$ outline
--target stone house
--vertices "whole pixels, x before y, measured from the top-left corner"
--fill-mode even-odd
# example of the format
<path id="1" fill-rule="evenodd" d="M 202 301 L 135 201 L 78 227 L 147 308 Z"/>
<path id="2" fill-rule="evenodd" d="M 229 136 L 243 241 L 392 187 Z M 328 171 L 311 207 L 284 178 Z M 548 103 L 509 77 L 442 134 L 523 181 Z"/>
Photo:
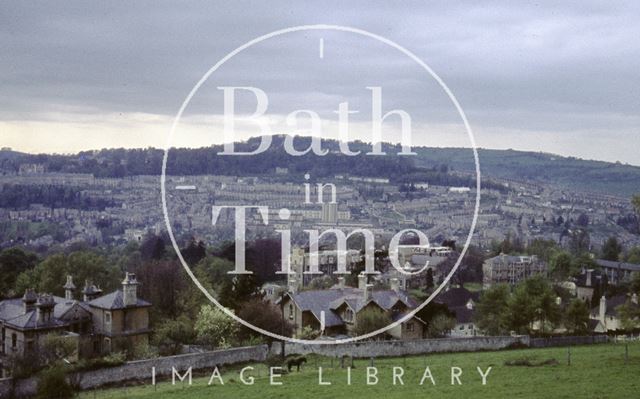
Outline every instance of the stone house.
<path id="1" fill-rule="evenodd" d="M 455 327 L 448 333 L 452 337 L 464 337 L 481 335 L 480 331 L 474 321 L 475 315 L 475 305 L 479 298 L 479 293 L 473 293 L 462 287 L 450 288 L 437 296 L 434 301 L 435 302 L 446 306 L 449 311 L 454 315 L 456 322 Z"/>
<path id="2" fill-rule="evenodd" d="M 294 325 L 295 332 L 299 333 L 307 326 L 320 332 L 324 320 L 324 336 L 355 335 L 355 330 L 357 326 L 358 315 L 367 310 L 373 310 L 388 314 L 392 321 L 398 321 L 418 305 L 415 300 L 410 297 L 406 291 L 401 290 L 397 279 L 392 281 L 391 289 L 385 290 L 374 290 L 372 285 L 367 284 L 367 276 L 360 275 L 358 288 L 345 286 L 343 277 L 339 277 L 339 284 L 329 289 L 298 291 L 295 279 L 290 279 L 287 293 L 284 296 L 282 304 L 285 319 Z M 425 325 L 424 321 L 415 316 L 387 331 L 390 336 L 397 339 L 419 339 L 424 337 Z"/>
<path id="3" fill-rule="evenodd" d="M 535 256 L 517 256 L 501 254 L 497 256 L 486 260 L 483 265 L 483 289 L 489 289 L 493 284 L 506 283 L 510 285 L 514 285 L 523 280 L 538 274 L 545 274 L 547 271 L 547 265 Z"/>
<path id="4" fill-rule="evenodd" d="M 0 301 L 0 371 L 2 368 L 2 361 L 9 356 L 23 356 L 38 350 L 49 334 L 58 334 L 74 341 L 77 347 L 76 356 L 83 357 L 93 357 L 146 344 L 150 333 L 148 312 L 151 304 L 137 297 L 137 289 L 138 283 L 134 273 L 127 273 L 120 290 L 104 295 L 98 287 L 87 282 L 82 292 L 83 296 L 82 300 L 74 299 L 75 286 L 70 275 L 66 277 L 65 298 L 44 294 L 38 294 L 32 289 L 27 290 L 22 298 L 9 299 Z"/>
<path id="5" fill-rule="evenodd" d="M 610 331 L 623 330 L 621 317 L 618 311 L 618 307 L 625 304 L 628 304 L 637 308 L 639 306 L 638 302 L 638 298 L 636 294 L 629 296 L 623 294 L 612 297 L 608 299 L 604 296 L 601 297 L 599 306 L 592 308 L 590 314 L 590 319 L 599 322 L 599 324 L 593 323 L 593 332 L 605 332 Z"/>

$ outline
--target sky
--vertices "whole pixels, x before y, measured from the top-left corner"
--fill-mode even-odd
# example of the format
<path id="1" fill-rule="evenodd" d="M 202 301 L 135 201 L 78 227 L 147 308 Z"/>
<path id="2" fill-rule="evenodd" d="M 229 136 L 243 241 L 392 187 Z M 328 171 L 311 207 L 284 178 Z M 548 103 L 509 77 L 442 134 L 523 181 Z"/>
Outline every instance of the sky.
<path id="1" fill-rule="evenodd" d="M 172 122 L 187 95 L 208 70 L 229 53 L 249 41 L 273 31 L 303 25 L 328 24 L 362 29 L 397 43 L 429 66 L 451 91 L 466 114 L 478 147 L 537 151 L 640 165 L 640 23 L 640 4 L 632 2 L 457 2 L 314 2 L 144 2 L 19 2 L 0 2 L 0 146 L 28 152 L 66 153 L 110 147 L 165 147 Z M 224 142 L 223 86 L 257 87 L 268 96 L 269 106 L 259 121 L 269 125 L 273 133 L 309 134 L 311 122 L 299 113 L 298 124 L 287 124 L 287 114 L 303 109 L 315 111 L 322 119 L 322 136 L 335 137 L 339 128 L 336 111 L 340 102 L 359 112 L 350 115 L 349 138 L 372 141 L 371 87 L 381 87 L 383 113 L 403 109 L 410 115 L 414 145 L 469 147 L 471 142 L 457 110 L 438 82 L 407 55 L 368 36 L 336 30 L 306 30 L 279 35 L 251 46 L 219 67 L 201 87 L 188 105 L 170 145 L 196 147 Z M 237 114 L 251 114 L 256 108 L 256 97 L 249 91 L 237 90 Z M 399 142 L 400 126 L 398 114 L 384 120 L 383 141 Z M 239 121 L 236 126 L 239 140 L 262 133 L 256 123 Z"/>

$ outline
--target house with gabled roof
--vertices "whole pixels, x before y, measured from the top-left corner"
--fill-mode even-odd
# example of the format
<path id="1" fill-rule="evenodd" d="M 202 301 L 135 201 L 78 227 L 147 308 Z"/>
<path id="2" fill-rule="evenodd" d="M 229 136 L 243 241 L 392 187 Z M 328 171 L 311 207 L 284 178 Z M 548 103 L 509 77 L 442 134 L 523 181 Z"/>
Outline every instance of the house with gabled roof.
<path id="1" fill-rule="evenodd" d="M 102 290 L 89 282 L 85 283 L 82 300 L 74 299 L 75 286 L 71 276 L 67 276 L 64 298 L 46 294 L 38 294 L 32 289 L 27 289 L 23 297 L 0 301 L 0 371 L 2 368 L 2 359 L 11 356 L 23 356 L 38 349 L 48 335 L 59 334 L 75 340 L 77 347 L 77 355 L 81 357 L 89 357 L 132 348 L 147 343 L 150 331 L 148 311 L 152 304 L 137 297 L 137 289 L 138 283 L 134 273 L 127 273 L 121 289 L 102 296 Z"/>
<path id="2" fill-rule="evenodd" d="M 476 304 L 479 300 L 479 293 L 474 293 L 462 287 L 456 287 L 448 289 L 437 296 L 434 300 L 435 303 L 445 305 L 450 312 L 454 315 L 456 322 L 455 327 L 450 331 L 449 335 L 453 337 L 460 337 L 480 335 L 480 331 L 475 323 L 475 310 Z"/>
<path id="3" fill-rule="evenodd" d="M 306 327 L 310 327 L 314 330 L 321 331 L 324 325 L 323 336 L 354 335 L 359 314 L 369 309 L 374 309 L 389 315 L 392 321 L 400 320 L 419 305 L 407 292 L 400 289 L 398 280 L 392 281 L 391 289 L 374 290 L 372 285 L 367 284 L 366 276 L 360 275 L 358 288 L 346 286 L 343 277 L 338 278 L 339 284 L 329 289 L 298 291 L 295 281 L 290 280 L 288 290 L 284 295 L 282 302 L 285 319 L 295 326 L 295 333 L 299 333 Z M 425 322 L 415 316 L 391 329 L 386 333 L 397 339 L 419 339 L 424 337 Z"/>

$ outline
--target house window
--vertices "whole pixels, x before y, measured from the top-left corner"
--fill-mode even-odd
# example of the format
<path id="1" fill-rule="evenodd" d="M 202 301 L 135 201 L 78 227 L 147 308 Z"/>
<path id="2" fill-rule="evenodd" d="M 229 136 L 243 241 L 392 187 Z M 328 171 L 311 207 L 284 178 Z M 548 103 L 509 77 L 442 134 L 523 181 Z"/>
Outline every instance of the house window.
<path id="1" fill-rule="evenodd" d="M 12 349 L 15 349 L 17 346 L 17 336 L 14 332 L 12 335 Z"/>
<path id="2" fill-rule="evenodd" d="M 111 312 L 105 312 L 105 322 L 106 324 L 110 324 L 112 321 L 112 317 Z"/>
<path id="3" fill-rule="evenodd" d="M 294 316 L 294 308 L 293 304 L 289 304 L 289 319 L 292 320 L 293 320 Z"/>
<path id="4" fill-rule="evenodd" d="M 409 332 L 413 332 L 415 327 L 414 328 L 414 323 L 410 322 L 406 324 L 406 331 Z"/>
<path id="5" fill-rule="evenodd" d="M 354 318 L 354 314 L 353 310 L 349 309 L 346 309 L 345 314 L 345 321 L 349 322 L 353 322 Z"/>

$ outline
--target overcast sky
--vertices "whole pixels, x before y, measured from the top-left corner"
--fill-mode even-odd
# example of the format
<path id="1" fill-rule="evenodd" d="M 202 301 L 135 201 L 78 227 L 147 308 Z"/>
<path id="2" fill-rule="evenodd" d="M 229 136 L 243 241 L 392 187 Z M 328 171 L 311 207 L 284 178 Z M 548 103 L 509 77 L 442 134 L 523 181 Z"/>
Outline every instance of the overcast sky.
<path id="1" fill-rule="evenodd" d="M 303 5 L 299 2 L 208 2 L 204 3 L 160 2 L 34 2 L 0 2 L 0 145 L 28 152 L 70 152 L 107 147 L 163 147 L 172 120 L 189 91 L 210 67 L 232 50 L 254 38 L 278 29 L 309 24 L 333 24 L 358 28 L 386 37 L 411 51 L 430 66 L 452 90 L 467 115 L 480 147 L 542 151 L 640 165 L 640 23 L 640 5 L 581 1 L 573 5 L 539 1 L 528 4 L 471 2 L 451 6 L 450 2 L 319 2 Z M 469 146 L 469 141 L 454 107 L 432 78 L 400 52 L 367 37 L 336 31 L 310 31 L 281 35 L 247 49 L 218 70 L 198 93 L 188 110 L 172 145 L 199 146 L 222 141 L 221 125 L 222 97 L 216 86 L 256 86 L 268 93 L 270 104 L 267 117 L 276 132 L 294 133 L 283 124 L 285 114 L 297 109 L 313 109 L 322 117 L 327 136 L 335 135 L 337 103 L 348 101 L 355 111 L 350 135 L 370 142 L 370 94 L 366 86 L 382 86 L 384 112 L 398 108 L 411 114 L 415 143 L 438 146 Z M 385 122 L 385 139 L 397 142 L 399 123 L 391 118 Z M 256 127 L 240 125 L 241 138 L 257 134 Z M 251 96 L 243 96 L 240 110 L 251 111 Z M 320 39 L 324 47 L 320 58 Z"/>

